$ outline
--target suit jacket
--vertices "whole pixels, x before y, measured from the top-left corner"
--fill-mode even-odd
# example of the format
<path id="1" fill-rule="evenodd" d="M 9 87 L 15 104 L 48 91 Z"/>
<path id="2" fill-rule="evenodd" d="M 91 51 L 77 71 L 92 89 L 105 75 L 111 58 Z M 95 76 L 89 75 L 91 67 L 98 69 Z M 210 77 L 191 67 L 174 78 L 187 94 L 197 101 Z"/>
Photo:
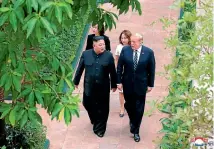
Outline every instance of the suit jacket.
<path id="1" fill-rule="evenodd" d="M 97 55 L 93 49 L 91 49 L 89 50 L 84 51 L 82 55 L 73 81 L 75 85 L 78 85 L 80 81 L 80 79 L 84 69 L 85 69 L 84 84 L 84 92 L 85 94 L 90 96 L 93 92 L 94 90 L 96 93 L 96 88 L 94 88 L 95 84 L 101 88 L 98 90 L 104 93 L 109 93 L 110 91 L 110 85 L 112 89 L 117 87 L 116 83 L 117 83 L 116 69 L 115 68 L 114 59 L 110 51 L 105 51 L 101 54 Z"/>
<path id="2" fill-rule="evenodd" d="M 86 47 L 86 50 L 93 49 L 93 38 L 95 35 L 96 34 L 92 34 L 88 35 Z M 107 51 L 111 51 L 110 41 L 108 36 L 104 35 L 102 35 L 104 38 L 106 49 Z"/>
<path id="3" fill-rule="evenodd" d="M 123 84 L 123 88 L 124 94 L 130 94 L 135 93 L 139 95 L 145 95 L 147 90 L 147 87 L 154 87 L 155 71 L 155 59 L 153 51 L 149 48 L 145 46 L 142 46 L 141 52 L 136 70 L 134 72 L 133 53 L 133 49 L 129 46 L 125 46 L 122 50 L 118 61 L 117 72 L 117 78 L 118 84 L 122 83 Z"/>

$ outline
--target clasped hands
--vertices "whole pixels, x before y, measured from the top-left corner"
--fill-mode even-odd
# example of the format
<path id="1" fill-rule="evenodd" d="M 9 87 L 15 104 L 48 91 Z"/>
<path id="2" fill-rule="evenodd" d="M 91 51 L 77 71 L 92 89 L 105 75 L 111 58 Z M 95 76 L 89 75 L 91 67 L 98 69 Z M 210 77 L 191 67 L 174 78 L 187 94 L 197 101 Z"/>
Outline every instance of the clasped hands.
<path id="1" fill-rule="evenodd" d="M 117 86 L 118 90 L 122 91 L 123 89 L 123 88 L 122 84 L 117 84 Z M 152 88 L 153 87 L 147 87 L 147 93 L 150 92 L 151 92 Z"/>
<path id="2" fill-rule="evenodd" d="M 111 89 L 113 93 L 114 92 L 118 89 L 116 88 L 113 88 Z M 75 89 L 78 89 L 78 85 L 75 85 Z"/>

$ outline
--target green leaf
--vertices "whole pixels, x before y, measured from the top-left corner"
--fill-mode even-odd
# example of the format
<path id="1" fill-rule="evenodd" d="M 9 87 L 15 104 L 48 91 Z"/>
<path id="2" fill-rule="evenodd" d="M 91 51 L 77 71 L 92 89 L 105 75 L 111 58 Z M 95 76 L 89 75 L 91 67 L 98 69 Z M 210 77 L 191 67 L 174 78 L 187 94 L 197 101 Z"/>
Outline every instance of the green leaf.
<path id="1" fill-rule="evenodd" d="M 66 77 L 69 77 L 73 75 L 73 72 L 69 72 Z"/>
<path id="2" fill-rule="evenodd" d="M 70 110 L 66 107 L 65 106 L 64 115 L 65 122 L 68 126 L 70 124 L 72 116 L 71 115 Z"/>
<path id="3" fill-rule="evenodd" d="M 26 25 L 28 21 L 33 17 L 35 17 L 35 14 L 31 14 L 27 16 L 24 20 L 24 21 Z"/>
<path id="4" fill-rule="evenodd" d="M 17 119 L 15 120 L 20 121 L 23 116 L 25 112 L 25 109 L 21 109 L 18 113 Z"/>
<path id="5" fill-rule="evenodd" d="M 65 79 L 65 80 L 70 89 L 72 89 L 73 91 L 74 88 L 71 82 L 71 81 L 66 78 Z"/>
<path id="6" fill-rule="evenodd" d="M 5 110 L 2 114 L 0 118 L 1 119 L 3 119 L 7 114 L 8 116 L 8 114 L 10 111 L 11 110 L 9 106 L 8 109 Z"/>
<path id="7" fill-rule="evenodd" d="M 49 33 L 54 34 L 52 27 L 51 29 L 51 24 L 49 22 L 45 17 L 42 17 L 40 18 L 42 23 L 44 26 L 49 32 Z"/>
<path id="8" fill-rule="evenodd" d="M 55 14 L 57 19 L 60 24 L 61 24 L 62 20 L 62 12 L 61 7 L 57 6 L 55 6 Z"/>
<path id="9" fill-rule="evenodd" d="M 74 112 L 78 118 L 79 116 L 80 118 L 79 113 L 77 110 L 74 110 Z"/>
<path id="10" fill-rule="evenodd" d="M 8 7 L 1 7 L 0 10 L 0 12 L 6 12 L 12 10 Z"/>
<path id="11" fill-rule="evenodd" d="M 91 8 L 92 6 L 92 9 L 96 9 L 97 7 L 97 0 L 91 0 L 89 1 L 90 3 Z"/>
<path id="12" fill-rule="evenodd" d="M 52 66 L 55 71 L 59 69 L 60 64 L 59 60 L 55 57 L 53 57 L 53 59 Z"/>
<path id="13" fill-rule="evenodd" d="M 40 10 L 40 14 L 42 12 L 53 5 L 55 3 L 53 2 L 47 1 L 49 2 L 45 2 L 42 6 Z"/>
<path id="14" fill-rule="evenodd" d="M 64 106 L 59 103 L 56 103 L 52 112 L 52 119 L 57 116 L 63 107 Z"/>
<path id="15" fill-rule="evenodd" d="M 8 4 L 9 0 L 2 0 L 2 7 L 6 6 Z"/>
<path id="16" fill-rule="evenodd" d="M 16 67 L 17 63 L 15 52 L 10 52 L 10 57 L 13 67 Z"/>
<path id="17" fill-rule="evenodd" d="M 28 111 L 28 116 L 30 120 L 31 121 L 35 121 L 36 120 L 35 117 L 34 112 L 33 112 L 29 110 Z"/>
<path id="18" fill-rule="evenodd" d="M 18 78 L 21 78 L 14 75 L 12 75 L 13 83 L 14 86 L 17 91 L 20 92 L 21 90 L 21 80 Z"/>
<path id="19" fill-rule="evenodd" d="M 1 26 L 6 22 L 8 18 L 10 13 L 8 12 L 9 13 L 4 13 L 0 18 L 0 26 Z"/>
<path id="20" fill-rule="evenodd" d="M 73 15 L 72 9 L 70 5 L 66 4 L 64 7 L 66 12 L 67 12 L 68 17 L 71 19 L 72 19 L 72 15 Z"/>
<path id="21" fill-rule="evenodd" d="M 28 99 L 28 101 L 29 105 L 34 106 L 35 106 L 35 101 L 34 100 L 35 96 L 33 91 L 29 94 Z"/>
<path id="22" fill-rule="evenodd" d="M 29 110 L 33 112 L 36 112 L 37 110 L 37 108 L 35 107 L 30 107 Z"/>
<path id="23" fill-rule="evenodd" d="M 0 86 L 1 86 L 5 85 L 6 81 L 9 76 L 9 75 L 10 74 L 7 73 L 3 74 L 3 75 L 0 80 Z"/>
<path id="24" fill-rule="evenodd" d="M 14 5 L 14 9 L 16 9 L 20 6 L 26 1 L 24 0 L 17 0 Z"/>
<path id="25" fill-rule="evenodd" d="M 136 8 L 140 16 L 141 15 L 142 15 L 141 5 L 139 1 L 138 0 L 134 2 L 136 2 Z"/>
<path id="26" fill-rule="evenodd" d="M 12 84 L 12 79 L 10 75 L 9 75 L 6 82 L 5 87 L 5 91 L 7 91 L 11 88 Z"/>
<path id="27" fill-rule="evenodd" d="M 61 92 L 63 91 L 64 85 L 64 80 L 62 79 L 60 79 L 58 87 L 58 91 Z"/>
<path id="28" fill-rule="evenodd" d="M 62 72 L 62 76 L 65 77 L 65 67 L 62 65 L 60 65 L 61 70 Z"/>
<path id="29" fill-rule="evenodd" d="M 38 11 L 38 4 L 37 0 L 31 0 L 33 8 L 37 11 L 36 12 Z"/>
<path id="30" fill-rule="evenodd" d="M 18 19 L 19 19 L 22 24 L 24 23 L 24 12 L 22 8 L 19 8 L 15 10 L 16 15 Z"/>
<path id="31" fill-rule="evenodd" d="M 40 40 L 41 42 L 42 37 L 43 37 L 41 29 L 41 24 L 39 19 L 36 24 L 36 31 L 35 29 L 36 33 L 36 36 L 39 42 Z"/>
<path id="32" fill-rule="evenodd" d="M 26 111 L 25 110 L 22 118 L 21 117 L 20 123 L 20 127 L 23 128 L 27 122 L 28 120 L 28 115 Z"/>
<path id="33" fill-rule="evenodd" d="M 51 98 L 49 102 L 48 105 L 49 103 L 48 108 L 48 113 L 50 114 L 53 110 L 56 103 L 56 99 L 51 100 Z M 50 103 L 50 101 L 51 101 L 51 102 Z"/>
<path id="34" fill-rule="evenodd" d="M 10 109 L 11 105 L 10 104 L 3 103 L 6 104 L 6 106 L 4 105 L 3 107 L 2 105 L 0 107 L 0 111 L 1 113 L 9 109 Z M 2 103 L 3 104 L 2 102 L 1 105 Z"/>
<path id="35" fill-rule="evenodd" d="M 26 0 L 27 11 L 29 15 L 30 14 L 32 13 L 32 6 L 31 8 L 32 5 L 31 0 Z"/>
<path id="36" fill-rule="evenodd" d="M 35 93 L 38 103 L 42 105 L 43 107 L 44 105 L 44 103 L 42 95 L 39 91 L 36 91 Z"/>
<path id="37" fill-rule="evenodd" d="M 42 124 L 42 118 L 36 111 L 35 116 L 35 117 L 40 124 Z"/>
<path id="38" fill-rule="evenodd" d="M 33 19 L 29 20 L 27 24 L 28 24 L 27 33 L 27 38 L 30 36 L 33 31 L 33 30 L 35 27 L 36 21 L 37 23 L 37 18 L 31 18 Z"/>
<path id="39" fill-rule="evenodd" d="M 22 74 L 19 73 L 14 71 L 12 74 L 16 76 L 22 77 Z"/>
<path id="40" fill-rule="evenodd" d="M 110 15 L 110 17 L 115 28 L 116 28 L 116 23 L 114 19 L 113 15 Z"/>
<path id="41" fill-rule="evenodd" d="M 15 124 L 16 118 L 16 113 L 15 109 L 12 109 L 9 116 L 9 120 L 12 126 L 16 125 Z"/>
<path id="42" fill-rule="evenodd" d="M 17 30 L 17 20 L 15 12 L 14 11 L 10 13 L 10 23 L 12 26 L 14 31 L 16 32 Z"/>
<path id="43" fill-rule="evenodd" d="M 65 0 L 66 2 L 73 5 L 73 0 Z"/>
<path id="44" fill-rule="evenodd" d="M 25 90 L 21 92 L 21 94 L 16 98 L 18 99 L 23 97 L 27 95 L 31 92 L 32 89 L 30 88 L 26 88 Z"/>

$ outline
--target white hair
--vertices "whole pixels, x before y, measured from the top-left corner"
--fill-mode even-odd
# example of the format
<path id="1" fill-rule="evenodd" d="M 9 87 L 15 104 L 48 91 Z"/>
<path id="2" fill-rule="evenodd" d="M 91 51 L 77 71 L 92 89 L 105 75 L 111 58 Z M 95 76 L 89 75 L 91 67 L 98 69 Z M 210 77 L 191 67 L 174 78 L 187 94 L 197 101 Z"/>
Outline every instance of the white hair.
<path id="1" fill-rule="evenodd" d="M 143 44 L 143 35 L 139 33 L 136 33 L 132 35 L 135 36 L 139 38 L 139 41 L 140 39 Z"/>

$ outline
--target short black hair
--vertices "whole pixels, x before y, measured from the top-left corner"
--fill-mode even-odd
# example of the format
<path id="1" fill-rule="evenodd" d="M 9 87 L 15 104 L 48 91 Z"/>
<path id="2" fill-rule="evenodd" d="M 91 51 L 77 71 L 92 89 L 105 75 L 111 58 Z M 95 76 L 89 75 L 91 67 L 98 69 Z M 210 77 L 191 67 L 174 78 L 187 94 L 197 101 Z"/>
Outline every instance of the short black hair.
<path id="1" fill-rule="evenodd" d="M 93 38 L 93 42 L 96 42 L 100 40 L 104 40 L 104 37 L 102 36 L 94 36 Z"/>

